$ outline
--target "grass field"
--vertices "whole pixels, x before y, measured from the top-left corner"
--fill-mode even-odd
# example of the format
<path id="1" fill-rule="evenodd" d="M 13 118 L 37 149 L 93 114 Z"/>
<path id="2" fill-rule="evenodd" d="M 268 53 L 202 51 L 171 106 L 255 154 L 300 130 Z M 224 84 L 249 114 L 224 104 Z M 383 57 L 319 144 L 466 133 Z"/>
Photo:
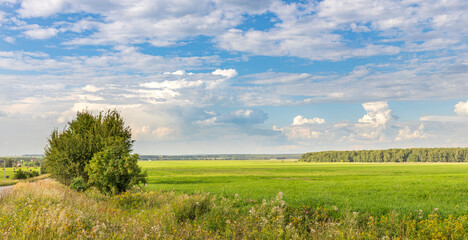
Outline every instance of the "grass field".
<path id="1" fill-rule="evenodd" d="M 279 192 L 283 192 L 285 202 L 292 206 L 298 206 L 305 205 L 313 207 L 321 206 L 330 209 L 335 206 L 341 209 L 347 209 L 351 211 L 366 212 L 376 215 L 386 214 L 394 210 L 403 215 L 422 210 L 427 215 L 437 208 L 437 213 L 441 216 L 451 215 L 468 215 L 468 164 L 458 163 L 443 164 L 439 163 L 391 163 L 385 164 L 367 163 L 304 163 L 292 161 L 269 161 L 143 161 L 139 163 L 148 173 L 148 184 L 150 189 L 156 190 L 160 189 L 186 193 L 207 192 L 225 196 L 237 194 L 242 197 L 257 200 L 274 198 Z"/>
<path id="2" fill-rule="evenodd" d="M 12 180 L 13 178 L 14 172 L 14 168 L 6 168 L 4 172 L 3 167 L 0 167 L 0 182 L 4 181 L 4 175 L 6 176 L 10 176 L 7 178 L 5 177 L 5 180 Z M 40 171 L 39 167 L 31 167 L 27 168 L 25 167 L 20 168 L 24 171 L 29 171 L 30 168 L 32 171 L 36 171 L 38 172 Z M 18 167 L 17 169 L 19 169 Z"/>

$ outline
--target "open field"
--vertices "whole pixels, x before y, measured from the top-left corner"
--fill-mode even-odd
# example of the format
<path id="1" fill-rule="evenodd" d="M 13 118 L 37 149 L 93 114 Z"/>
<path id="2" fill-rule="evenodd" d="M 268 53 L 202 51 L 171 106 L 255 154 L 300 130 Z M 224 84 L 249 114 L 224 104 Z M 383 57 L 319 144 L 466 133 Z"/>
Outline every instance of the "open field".
<path id="1" fill-rule="evenodd" d="M 104 196 L 92 188 L 83 193 L 77 192 L 53 180 L 32 182 L 21 182 L 14 186 L 10 194 L 0 199 L 0 235 L 2 239 L 466 239 L 468 235 L 468 216 L 450 217 L 443 218 L 435 213 L 424 216 L 417 214 L 401 218 L 398 214 L 372 215 L 350 212 L 346 210 L 303 207 L 291 207 L 284 203 L 280 193 L 275 198 L 262 201 L 252 201 L 248 199 L 234 196 L 227 198 L 204 194 L 177 194 L 173 192 L 147 191 L 138 187 L 116 196 Z"/>
<path id="2" fill-rule="evenodd" d="M 13 177 L 15 168 L 10 167 L 12 168 L 6 168 L 5 171 L 5 175 L 8 176 L 10 177 L 5 180 L 11 180 Z M 21 167 L 22 172 L 23 171 L 28 171 L 30 170 L 38 172 L 40 171 L 40 168 L 38 167 L 28 167 L 30 168 L 25 167 Z M 0 181 L 3 181 L 4 179 L 4 172 L 3 167 L 0 167 Z M 16 168 L 16 169 L 20 169 L 21 168 Z"/>
<path id="3" fill-rule="evenodd" d="M 13 179 L 14 172 L 14 168 L 6 168 L 4 172 L 3 168 L 0 168 L 0 186 L 5 186 L 12 185 L 20 181 L 21 180 L 17 180 Z M 25 167 L 21 167 L 22 171 L 29 171 L 29 168 L 30 170 L 39 172 L 41 168 L 37 167 L 31 167 L 27 168 Z M 43 178 L 48 177 L 48 175 L 42 175 L 32 179 L 28 179 L 30 180 L 45 179 Z M 4 175 L 9 177 L 4 179 Z M 15 168 L 18 169 L 20 168 Z"/>
<path id="4" fill-rule="evenodd" d="M 292 161 L 266 161 L 143 161 L 139 163 L 148 173 L 148 184 L 150 189 L 172 190 L 185 193 L 208 192 L 226 196 L 238 194 L 242 197 L 258 200 L 274 198 L 279 192 L 283 192 L 286 203 L 293 206 L 307 205 L 313 207 L 319 206 L 331 209 L 335 206 L 341 209 L 346 209 L 363 213 L 368 212 L 374 215 L 383 215 L 395 210 L 400 214 L 405 215 L 422 209 L 424 214 L 428 214 L 437 208 L 440 216 L 456 215 L 468 215 L 468 164 L 458 163 L 445 164 L 441 163 L 387 163 L 383 164 L 367 163 L 304 163 Z"/>

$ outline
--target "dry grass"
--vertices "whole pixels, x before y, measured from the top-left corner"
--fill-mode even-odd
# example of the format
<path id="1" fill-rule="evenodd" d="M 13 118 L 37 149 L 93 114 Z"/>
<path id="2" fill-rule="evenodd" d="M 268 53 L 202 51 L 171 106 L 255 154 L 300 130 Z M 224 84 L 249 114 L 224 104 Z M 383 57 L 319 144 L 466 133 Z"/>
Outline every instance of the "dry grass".
<path id="1" fill-rule="evenodd" d="M 7 197 L 0 200 L 0 236 L 4 239 L 378 239 L 467 239 L 468 221 L 466 216 L 442 219 L 438 217 L 435 211 L 427 217 L 419 213 L 412 214 L 402 220 L 395 213 L 382 216 L 371 216 L 339 209 L 310 208 L 305 206 L 297 208 L 291 208 L 284 202 L 281 192 L 275 199 L 259 201 L 234 196 L 226 198 L 204 194 L 185 195 L 172 192 L 145 191 L 137 187 L 126 193 L 112 197 L 105 196 L 92 189 L 84 193 L 77 193 L 52 180 L 44 180 L 33 183 L 25 182 L 18 183 Z"/>

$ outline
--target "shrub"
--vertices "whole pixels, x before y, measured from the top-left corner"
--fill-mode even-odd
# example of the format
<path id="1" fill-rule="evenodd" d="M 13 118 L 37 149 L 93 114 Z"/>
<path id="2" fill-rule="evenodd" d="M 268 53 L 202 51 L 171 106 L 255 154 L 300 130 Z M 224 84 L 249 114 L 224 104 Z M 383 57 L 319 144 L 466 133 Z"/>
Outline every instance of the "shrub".
<path id="1" fill-rule="evenodd" d="M 70 185 L 70 188 L 76 191 L 77 191 L 81 192 L 86 190 L 87 188 L 87 184 L 85 180 L 80 176 L 73 179 Z"/>
<path id="2" fill-rule="evenodd" d="M 23 171 L 21 168 L 14 172 L 13 179 L 26 179 L 34 177 L 39 176 L 39 173 L 36 171 Z"/>
<path id="3" fill-rule="evenodd" d="M 39 172 L 35 171 L 29 171 L 28 173 L 27 171 L 28 178 L 31 178 L 39 176 Z"/>
<path id="4" fill-rule="evenodd" d="M 20 169 L 17 170 L 14 174 L 13 179 L 27 179 L 28 177 L 28 173 L 26 171 L 22 171 L 21 167 Z"/>
<path id="5" fill-rule="evenodd" d="M 200 196 L 196 196 L 187 199 L 182 202 L 179 202 L 173 205 L 175 217 L 179 222 L 183 222 L 189 220 L 194 220 L 196 217 L 201 216 L 210 211 L 210 200 L 208 196 L 204 195 Z"/>
<path id="6" fill-rule="evenodd" d="M 96 153 L 102 152 L 107 145 L 116 138 L 119 138 L 125 153 L 130 153 L 133 144 L 130 127 L 125 126 L 124 122 L 117 110 L 102 112 L 95 116 L 86 110 L 77 113 L 76 119 L 68 123 L 68 126 L 62 131 L 54 130 L 48 140 L 48 143 L 45 149 L 45 155 L 44 162 L 45 170 L 50 173 L 53 178 L 66 185 L 70 185 L 73 179 L 80 176 L 86 181 L 88 181 L 88 173 L 85 169 Z M 117 157 L 122 158 L 122 156 Z"/>
<path id="7" fill-rule="evenodd" d="M 102 193 L 109 194 L 118 194 L 124 192 L 134 185 L 142 183 L 146 183 L 146 172 L 142 173 L 138 164 L 139 154 L 130 154 L 123 141 L 121 138 L 115 138 L 114 140 L 109 142 L 103 151 L 98 152 L 92 159 L 86 169 L 89 176 L 89 184 L 94 186 L 99 189 Z"/>

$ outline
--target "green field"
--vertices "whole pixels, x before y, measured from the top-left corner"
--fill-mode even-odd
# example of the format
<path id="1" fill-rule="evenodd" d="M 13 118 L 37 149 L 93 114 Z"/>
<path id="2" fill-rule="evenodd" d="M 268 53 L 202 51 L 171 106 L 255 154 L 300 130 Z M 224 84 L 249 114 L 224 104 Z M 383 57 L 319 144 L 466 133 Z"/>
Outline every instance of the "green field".
<path id="1" fill-rule="evenodd" d="M 238 194 L 242 197 L 257 200 L 274 198 L 279 192 L 283 192 L 285 201 L 290 205 L 295 206 L 305 205 L 315 207 L 320 206 L 328 208 L 336 207 L 353 211 L 366 212 L 378 215 L 386 214 L 394 210 L 403 215 L 420 210 L 427 214 L 438 208 L 437 213 L 442 216 L 453 215 L 468 215 L 468 163 L 384 163 L 305 163 L 293 161 L 248 161 L 140 161 L 141 166 L 148 171 L 148 188 L 155 190 L 160 189 L 186 193 L 207 192 L 226 196 Z"/>
<path id="2" fill-rule="evenodd" d="M 12 179 L 13 181 L 14 172 L 14 168 L 6 168 L 4 172 L 4 167 L 0 168 L 0 185 L 2 185 L 2 182 L 7 182 L 11 182 Z M 24 171 L 29 171 L 30 168 L 32 171 L 36 171 L 38 172 L 40 171 L 39 167 L 31 167 L 27 168 L 25 167 L 20 168 L 22 169 Z M 5 176 L 5 181 L 4 180 L 4 174 Z M 7 175 L 8 177 L 7 179 L 6 177 Z M 15 168 L 18 169 L 20 169 L 19 168 Z"/>

